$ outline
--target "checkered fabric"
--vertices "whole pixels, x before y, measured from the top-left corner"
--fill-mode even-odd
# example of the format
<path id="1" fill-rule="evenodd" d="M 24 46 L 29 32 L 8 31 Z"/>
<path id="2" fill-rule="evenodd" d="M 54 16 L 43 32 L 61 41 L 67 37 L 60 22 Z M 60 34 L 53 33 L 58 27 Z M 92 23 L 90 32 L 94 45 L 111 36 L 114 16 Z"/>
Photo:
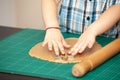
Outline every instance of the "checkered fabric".
<path id="1" fill-rule="evenodd" d="M 61 29 L 61 31 L 65 32 L 76 33 L 78 34 L 83 32 L 84 30 L 85 29 L 93 22 L 98 19 L 99 16 L 106 10 L 111 6 L 116 4 L 120 4 L 120 0 L 59 0 L 61 3 L 59 14 L 59 21 Z M 106 36 L 116 37 L 116 36 L 120 35 L 120 31 L 119 29 L 120 25 L 120 21 L 116 24 L 115 24 L 113 28 L 109 31 L 103 34 Z"/>

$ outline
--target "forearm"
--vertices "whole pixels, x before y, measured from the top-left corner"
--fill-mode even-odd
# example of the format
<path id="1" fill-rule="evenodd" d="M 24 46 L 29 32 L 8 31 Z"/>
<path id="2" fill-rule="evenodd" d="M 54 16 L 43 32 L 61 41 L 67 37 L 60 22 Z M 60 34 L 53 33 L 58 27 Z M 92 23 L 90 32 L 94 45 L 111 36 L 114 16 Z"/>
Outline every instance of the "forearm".
<path id="1" fill-rule="evenodd" d="M 56 0 L 42 0 L 42 11 L 43 17 L 46 27 L 59 27 L 58 24 L 59 26 L 57 14 L 58 10 L 58 6 Z"/>
<path id="2" fill-rule="evenodd" d="M 95 36 L 99 35 L 103 33 L 111 28 L 112 28 L 112 26 L 116 24 L 120 19 L 120 5 L 114 5 L 112 6 L 101 15 L 98 19 L 99 20 L 97 20 L 90 25 L 89 29 L 93 29 L 90 31 L 93 31 L 95 35 Z"/>

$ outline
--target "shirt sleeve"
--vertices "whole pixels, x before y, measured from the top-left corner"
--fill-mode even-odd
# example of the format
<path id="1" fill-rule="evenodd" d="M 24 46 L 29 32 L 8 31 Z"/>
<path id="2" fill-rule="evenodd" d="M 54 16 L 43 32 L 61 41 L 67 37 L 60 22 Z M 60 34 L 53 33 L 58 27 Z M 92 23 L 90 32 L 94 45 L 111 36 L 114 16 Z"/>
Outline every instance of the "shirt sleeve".
<path id="1" fill-rule="evenodd" d="M 112 0 L 117 2 L 114 3 L 120 5 L 120 0 Z"/>

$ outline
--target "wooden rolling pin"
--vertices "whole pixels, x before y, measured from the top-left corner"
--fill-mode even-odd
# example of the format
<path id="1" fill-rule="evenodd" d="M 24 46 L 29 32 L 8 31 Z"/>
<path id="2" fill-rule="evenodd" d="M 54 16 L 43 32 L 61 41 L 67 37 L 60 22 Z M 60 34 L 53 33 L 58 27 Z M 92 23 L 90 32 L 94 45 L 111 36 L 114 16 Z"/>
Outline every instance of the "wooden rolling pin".
<path id="1" fill-rule="evenodd" d="M 119 38 L 115 40 L 105 46 L 99 50 L 95 52 L 86 59 L 81 62 L 74 65 L 72 69 L 72 72 L 73 76 L 77 77 L 81 77 L 87 73 L 87 72 L 92 70 L 102 63 L 104 62 L 113 56 L 117 54 L 120 50 L 120 38 Z"/>

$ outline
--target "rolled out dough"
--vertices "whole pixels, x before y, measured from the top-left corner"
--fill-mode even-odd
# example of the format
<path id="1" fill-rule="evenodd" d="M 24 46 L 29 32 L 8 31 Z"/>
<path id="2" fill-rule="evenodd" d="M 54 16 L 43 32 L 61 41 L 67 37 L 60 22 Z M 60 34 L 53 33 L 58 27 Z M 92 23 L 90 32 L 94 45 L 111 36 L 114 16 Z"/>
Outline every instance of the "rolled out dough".
<path id="1" fill-rule="evenodd" d="M 94 52 L 98 50 L 99 49 L 101 49 L 101 45 L 96 42 L 95 43 L 94 45 L 91 49 L 87 48 L 83 53 L 79 54 L 78 54 L 75 56 L 74 57 L 72 60 L 66 60 L 68 61 L 62 60 L 57 60 L 56 61 L 54 52 L 50 52 L 47 47 L 47 46 L 43 48 L 42 45 L 42 43 L 39 43 L 32 47 L 30 51 L 29 50 L 29 55 L 33 57 L 38 58 L 44 60 L 50 61 L 50 62 L 65 63 L 73 63 L 80 62 L 91 55 L 95 53 Z M 72 46 L 75 44 L 78 39 L 79 38 L 68 38 L 64 40 L 66 41 L 66 42 Z M 67 52 L 71 49 L 65 49 L 66 53 Z"/>

